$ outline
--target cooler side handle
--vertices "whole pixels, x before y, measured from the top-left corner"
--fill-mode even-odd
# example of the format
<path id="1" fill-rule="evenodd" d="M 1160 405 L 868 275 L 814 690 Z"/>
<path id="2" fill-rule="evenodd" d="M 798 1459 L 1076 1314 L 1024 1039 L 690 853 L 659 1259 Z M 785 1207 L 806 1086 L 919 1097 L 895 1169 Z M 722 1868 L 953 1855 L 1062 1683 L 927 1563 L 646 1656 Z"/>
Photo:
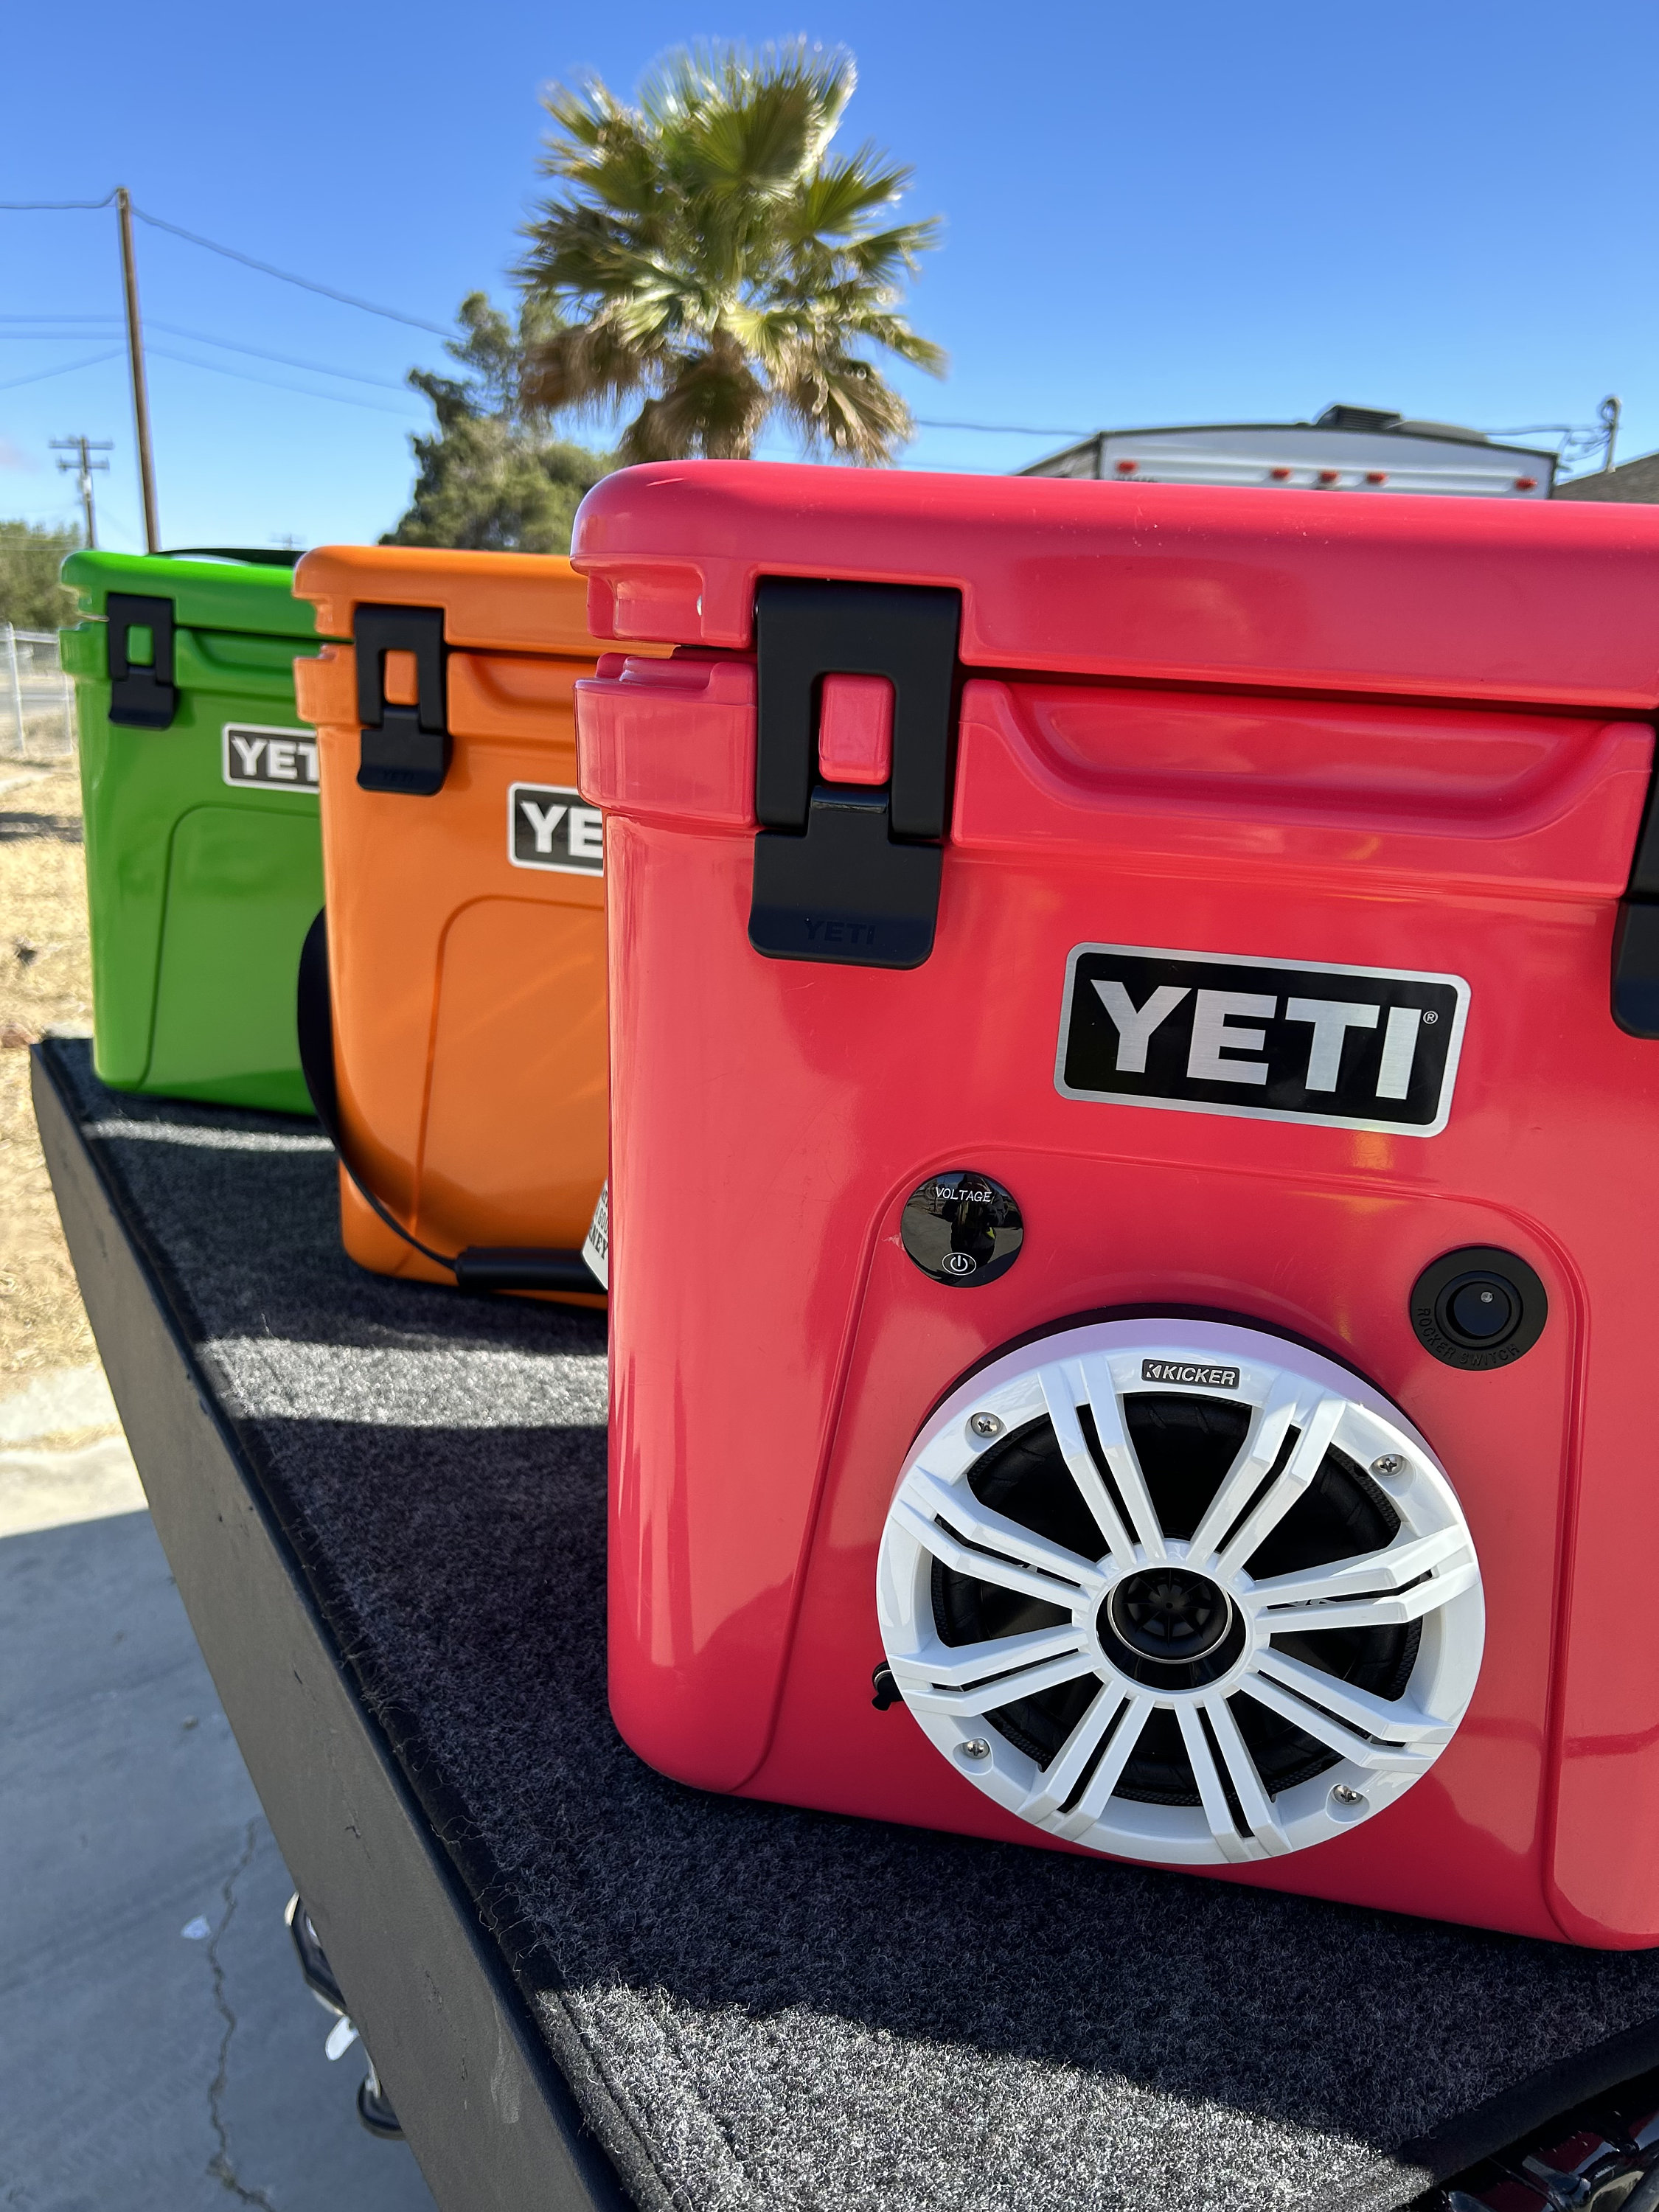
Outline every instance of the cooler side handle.
<path id="1" fill-rule="evenodd" d="M 416 1237 L 377 1195 L 350 1158 L 340 1123 L 333 1038 L 325 912 L 316 916 L 302 945 L 297 980 L 296 1015 L 301 1071 L 317 1116 L 349 1180 L 377 1218 L 400 1239 L 432 1262 L 453 1273 L 459 1288 L 473 1291 L 535 1291 L 605 1295 L 606 1288 L 579 1251 L 538 1248 L 466 1248 L 454 1255 L 438 1251 Z"/>
<path id="2" fill-rule="evenodd" d="M 1560 761 L 1553 771 L 1455 811 L 1425 796 L 1420 804 L 1387 804 L 1356 792 L 1290 791 L 1270 777 L 1232 776 L 1225 789 L 1188 778 L 1078 768 L 1043 742 L 1038 707 L 1002 679 L 971 678 L 963 688 L 951 842 L 967 854 L 1087 854 L 1115 867 L 1158 856 L 1208 868 L 1222 863 L 1265 873 L 1281 869 L 1394 877 L 1404 883 L 1490 887 L 1518 895 L 1614 902 L 1624 887 L 1653 761 L 1653 730 L 1638 721 L 1563 720 Z M 1158 696 L 1102 692 L 1093 710 L 1118 717 L 1132 730 L 1136 715 L 1158 712 Z M 1429 708 L 1401 711 L 1432 717 Z"/>

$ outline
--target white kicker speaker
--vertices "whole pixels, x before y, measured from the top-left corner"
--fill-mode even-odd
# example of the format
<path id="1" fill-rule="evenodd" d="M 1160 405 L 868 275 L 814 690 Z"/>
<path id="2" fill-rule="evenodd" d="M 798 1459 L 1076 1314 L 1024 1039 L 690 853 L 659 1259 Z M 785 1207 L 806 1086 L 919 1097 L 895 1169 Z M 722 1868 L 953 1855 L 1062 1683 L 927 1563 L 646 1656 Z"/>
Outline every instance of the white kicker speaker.
<path id="1" fill-rule="evenodd" d="M 1251 1860 L 1307 1848 L 1382 1810 L 1428 1769 L 1459 1726 L 1476 1684 L 1485 1636 L 1480 1576 L 1468 1528 L 1444 1470 L 1399 1411 L 1349 1370 L 1301 1346 L 1255 1328 L 1156 1318 L 1065 1328 L 993 1360 L 951 1393 L 924 1426 L 900 1478 L 880 1542 L 878 1603 L 887 1659 L 906 1705 L 943 1757 L 1001 1806 L 1046 1832 L 1115 1856 L 1185 1865 Z"/>

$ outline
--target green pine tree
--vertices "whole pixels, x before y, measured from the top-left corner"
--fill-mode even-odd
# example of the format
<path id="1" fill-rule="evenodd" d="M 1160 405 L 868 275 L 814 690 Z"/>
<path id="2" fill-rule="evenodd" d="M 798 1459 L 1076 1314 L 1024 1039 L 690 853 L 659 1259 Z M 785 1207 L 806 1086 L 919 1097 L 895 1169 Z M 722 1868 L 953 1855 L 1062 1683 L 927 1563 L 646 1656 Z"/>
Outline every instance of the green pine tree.
<path id="1" fill-rule="evenodd" d="M 466 374 L 461 379 L 412 370 L 408 381 L 431 403 L 436 419 L 435 434 L 412 441 L 418 472 L 410 507 L 381 543 L 544 553 L 568 553 L 575 510 L 586 491 L 612 465 L 610 457 L 547 435 L 544 416 L 525 402 L 520 374 L 527 344 L 550 332 L 553 323 L 546 310 L 527 302 L 516 325 L 480 292 L 464 300 L 458 316 L 464 335 L 446 348 Z"/>
<path id="2" fill-rule="evenodd" d="M 58 581 L 58 572 L 64 558 L 82 544 L 80 532 L 71 526 L 33 524 L 21 520 L 0 521 L 0 623 L 26 631 L 51 632 L 76 621 L 79 607 L 76 594 Z"/>

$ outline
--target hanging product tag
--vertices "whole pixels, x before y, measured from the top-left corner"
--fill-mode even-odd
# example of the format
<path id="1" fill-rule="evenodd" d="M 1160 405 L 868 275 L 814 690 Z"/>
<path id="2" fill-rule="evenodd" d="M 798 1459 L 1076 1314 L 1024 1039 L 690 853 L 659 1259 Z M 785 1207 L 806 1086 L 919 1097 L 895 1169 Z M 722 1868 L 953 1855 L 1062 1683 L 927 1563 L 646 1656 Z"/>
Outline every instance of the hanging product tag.
<path id="1" fill-rule="evenodd" d="M 599 1284 L 608 1291 L 608 1179 L 601 1190 L 580 1255 Z"/>

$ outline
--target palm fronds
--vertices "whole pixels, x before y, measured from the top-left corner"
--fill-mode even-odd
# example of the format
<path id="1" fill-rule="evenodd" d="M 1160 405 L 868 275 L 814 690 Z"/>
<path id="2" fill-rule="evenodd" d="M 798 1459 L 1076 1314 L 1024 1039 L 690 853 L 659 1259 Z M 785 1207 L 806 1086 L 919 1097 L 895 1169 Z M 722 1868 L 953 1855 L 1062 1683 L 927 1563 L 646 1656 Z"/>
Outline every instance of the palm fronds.
<path id="1" fill-rule="evenodd" d="M 544 103 L 554 123 L 541 166 L 556 186 L 527 233 L 532 245 L 518 274 L 545 327 L 531 343 L 520 380 L 521 403 L 535 410 L 601 416 L 636 408 L 618 443 L 623 459 L 748 456 L 769 417 L 787 421 L 808 450 L 866 464 L 889 461 L 914 432 L 909 413 L 877 365 L 883 353 L 942 375 L 946 358 L 900 313 L 902 283 L 938 240 L 937 222 L 893 220 L 911 174 L 869 146 L 834 159 L 828 151 L 857 82 L 852 56 L 797 41 L 760 50 L 718 46 L 678 52 L 658 65 L 630 108 L 599 80 L 550 90 Z"/>

